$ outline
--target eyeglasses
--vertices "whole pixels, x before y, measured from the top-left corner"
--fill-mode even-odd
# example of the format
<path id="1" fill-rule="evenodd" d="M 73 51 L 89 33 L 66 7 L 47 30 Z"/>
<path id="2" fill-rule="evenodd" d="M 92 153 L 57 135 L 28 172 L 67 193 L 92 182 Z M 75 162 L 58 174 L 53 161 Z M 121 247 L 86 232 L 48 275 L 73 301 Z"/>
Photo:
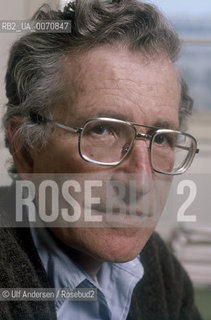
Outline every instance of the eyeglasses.
<path id="1" fill-rule="evenodd" d="M 82 159 L 91 163 L 104 166 L 115 166 L 119 164 L 127 157 L 133 146 L 135 139 L 148 140 L 148 143 L 151 166 L 153 170 L 159 173 L 170 175 L 176 175 L 184 173 L 191 164 L 195 154 L 199 152 L 197 148 L 197 143 L 195 138 L 189 134 L 174 130 L 168 129 L 161 129 L 154 127 L 139 124 L 111 118 L 99 117 L 101 118 L 88 119 L 79 129 L 62 123 L 46 119 L 40 121 L 43 122 L 47 122 L 74 133 L 79 134 L 78 145 L 79 153 Z M 136 127 L 144 129 L 148 133 L 138 133 Z"/>

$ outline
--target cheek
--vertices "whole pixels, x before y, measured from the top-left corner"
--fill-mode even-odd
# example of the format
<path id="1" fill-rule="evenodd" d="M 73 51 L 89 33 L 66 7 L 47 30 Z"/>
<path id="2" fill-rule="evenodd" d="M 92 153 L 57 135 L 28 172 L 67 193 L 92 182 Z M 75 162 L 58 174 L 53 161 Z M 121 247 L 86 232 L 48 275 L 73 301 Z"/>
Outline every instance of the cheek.
<path id="1" fill-rule="evenodd" d="M 89 172 L 91 165 L 83 160 L 80 156 L 78 150 L 78 142 L 77 137 L 72 142 L 70 139 L 64 138 L 59 139 L 58 136 L 55 140 L 53 137 L 48 141 L 48 144 L 42 148 L 38 153 L 36 149 L 36 151 L 32 153 L 33 163 L 33 173 L 68 173 Z"/>
<path id="2" fill-rule="evenodd" d="M 161 174 L 155 172 L 153 175 L 153 199 L 155 199 L 155 204 L 157 204 L 157 209 L 155 206 L 156 211 L 155 214 L 158 214 L 158 220 L 163 210 L 167 200 L 171 185 L 172 181 L 172 176 Z"/>

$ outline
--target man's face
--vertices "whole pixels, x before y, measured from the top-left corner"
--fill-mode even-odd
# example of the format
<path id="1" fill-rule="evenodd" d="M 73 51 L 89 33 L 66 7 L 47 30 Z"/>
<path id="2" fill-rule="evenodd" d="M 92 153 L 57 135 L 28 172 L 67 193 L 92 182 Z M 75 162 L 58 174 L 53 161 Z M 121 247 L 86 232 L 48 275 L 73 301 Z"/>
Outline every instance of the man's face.
<path id="1" fill-rule="evenodd" d="M 82 55 L 76 60 L 68 59 L 64 67 L 64 77 L 66 84 L 66 102 L 58 106 L 53 119 L 75 127 L 80 127 L 87 119 L 99 117 L 110 117 L 133 122 L 144 125 L 166 128 L 178 129 L 178 108 L 180 91 L 176 72 L 173 65 L 167 57 L 155 57 L 148 59 L 137 53 L 132 53 L 124 49 L 113 47 L 101 47 Z M 146 197 L 150 198 L 152 194 L 156 190 L 158 198 L 162 199 L 161 208 L 164 204 L 165 198 L 161 187 L 156 189 L 156 182 L 168 180 L 167 176 L 154 173 L 150 164 L 148 142 L 144 140 L 136 140 L 130 153 L 121 164 L 111 167 L 105 167 L 86 162 L 80 156 L 78 150 L 78 135 L 67 132 L 61 128 L 55 127 L 49 138 L 47 143 L 40 152 L 33 151 L 31 155 L 33 160 L 32 167 L 32 173 L 72 173 L 91 174 L 97 177 L 102 174 L 119 178 L 126 183 L 129 176 L 133 176 L 137 181 L 136 189 L 139 199 L 140 209 Z M 57 228 L 51 230 L 59 239 L 69 246 L 87 254 L 101 261 L 127 261 L 135 257 L 142 249 L 156 225 L 151 225 L 147 227 L 137 227 L 135 224 L 125 228 L 108 227 L 102 228 Z M 142 133 L 147 132 L 139 128 Z"/>

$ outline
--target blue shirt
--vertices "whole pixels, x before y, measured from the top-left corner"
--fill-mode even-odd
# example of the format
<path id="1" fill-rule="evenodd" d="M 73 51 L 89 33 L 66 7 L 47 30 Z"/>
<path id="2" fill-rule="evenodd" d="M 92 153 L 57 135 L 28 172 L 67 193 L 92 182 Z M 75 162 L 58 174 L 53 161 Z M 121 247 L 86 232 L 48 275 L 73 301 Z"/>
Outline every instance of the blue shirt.
<path id="1" fill-rule="evenodd" d="M 129 262 L 123 263 L 116 263 L 104 262 L 97 276 L 97 282 L 93 281 L 86 272 L 76 265 L 66 253 L 62 251 L 50 233 L 44 228 L 31 228 L 32 237 L 44 267 L 47 273 L 50 284 L 53 288 L 68 288 L 72 289 L 81 288 L 97 288 L 97 301 L 86 301 L 56 300 L 55 304 L 58 320 L 68 320 L 72 319 L 83 320 L 125 320 L 128 314 L 133 290 L 138 281 L 142 278 L 144 271 L 141 263 L 138 257 Z"/>

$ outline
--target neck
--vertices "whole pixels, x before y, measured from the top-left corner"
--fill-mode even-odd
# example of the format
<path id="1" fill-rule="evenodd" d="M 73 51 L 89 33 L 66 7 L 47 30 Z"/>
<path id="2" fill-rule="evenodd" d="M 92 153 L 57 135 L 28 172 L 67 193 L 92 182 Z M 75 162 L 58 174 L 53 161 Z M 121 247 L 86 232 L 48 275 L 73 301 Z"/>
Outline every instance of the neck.
<path id="1" fill-rule="evenodd" d="M 102 263 L 102 261 L 100 261 L 82 252 L 75 250 L 71 249 L 70 255 L 71 259 L 83 269 L 90 277 L 93 281 L 97 282 L 97 274 L 99 271 L 101 267 Z"/>
<path id="2" fill-rule="evenodd" d="M 48 230 L 56 240 L 58 245 L 62 251 L 64 251 L 73 261 L 76 264 L 84 270 L 90 277 L 93 281 L 97 282 L 97 274 L 100 269 L 103 262 L 93 257 L 92 256 L 78 250 L 72 248 L 67 245 L 59 239 L 55 237 L 51 230 Z"/>

